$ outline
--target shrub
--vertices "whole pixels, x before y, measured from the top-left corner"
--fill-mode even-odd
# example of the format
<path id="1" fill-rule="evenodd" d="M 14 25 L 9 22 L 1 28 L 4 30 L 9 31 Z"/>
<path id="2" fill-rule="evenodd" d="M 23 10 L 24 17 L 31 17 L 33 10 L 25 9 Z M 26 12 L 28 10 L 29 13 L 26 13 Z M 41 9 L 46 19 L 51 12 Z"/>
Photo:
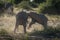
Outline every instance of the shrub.
<path id="1" fill-rule="evenodd" d="M 38 7 L 38 11 L 37 9 L 38 13 L 40 13 L 45 9 L 46 5 L 46 3 L 44 1 L 42 4 L 41 2 L 39 6 Z"/>

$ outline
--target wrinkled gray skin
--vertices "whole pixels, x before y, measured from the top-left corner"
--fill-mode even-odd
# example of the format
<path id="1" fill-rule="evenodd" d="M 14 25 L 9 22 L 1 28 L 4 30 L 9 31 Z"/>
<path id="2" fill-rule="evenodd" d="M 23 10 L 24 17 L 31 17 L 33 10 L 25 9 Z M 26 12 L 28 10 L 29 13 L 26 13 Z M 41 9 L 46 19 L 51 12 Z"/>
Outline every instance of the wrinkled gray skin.
<path id="1" fill-rule="evenodd" d="M 28 16 L 27 13 L 22 11 L 23 12 L 19 12 L 16 16 L 16 23 L 14 31 L 15 32 L 19 25 L 23 25 L 24 31 L 25 34 L 26 32 L 26 28 Z"/>
<path id="2" fill-rule="evenodd" d="M 31 26 L 31 25 L 35 23 L 36 22 L 43 25 L 44 28 L 47 29 L 47 22 L 48 20 L 46 16 L 42 14 L 38 14 L 34 12 L 30 12 L 29 15 L 32 19 L 32 20 L 29 25 L 28 30 Z"/>

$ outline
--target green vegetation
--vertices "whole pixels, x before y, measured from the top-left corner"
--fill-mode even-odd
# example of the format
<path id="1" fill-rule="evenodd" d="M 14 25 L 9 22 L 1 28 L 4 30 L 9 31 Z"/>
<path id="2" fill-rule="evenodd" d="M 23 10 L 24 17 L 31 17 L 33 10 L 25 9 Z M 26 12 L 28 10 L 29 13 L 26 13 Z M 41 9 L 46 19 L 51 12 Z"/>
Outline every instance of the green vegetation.
<path id="1" fill-rule="evenodd" d="M 56 10 L 56 11 L 59 11 L 60 9 L 59 7 L 60 7 L 59 3 L 60 4 L 60 0 L 33 0 L 31 3 L 30 0 L 3 0 L 4 1 L 0 0 L 0 4 L 6 3 L 5 2 L 9 2 L 9 3 L 12 3 L 13 5 L 18 6 L 18 8 L 27 8 L 27 7 L 31 9 L 31 8 L 35 8 L 35 7 L 38 8 L 38 10 L 36 10 L 39 13 L 43 12 L 43 11 L 45 11 L 45 10 L 49 10 L 49 8 Z M 54 14 L 53 12 L 52 14 Z M 48 8 L 48 9 L 47 9 Z M 59 10 L 58 10 L 59 9 Z M 51 10 L 50 11 L 51 11 Z M 50 13 L 49 13 L 50 14 Z M 59 13 L 58 14 L 59 14 Z"/>

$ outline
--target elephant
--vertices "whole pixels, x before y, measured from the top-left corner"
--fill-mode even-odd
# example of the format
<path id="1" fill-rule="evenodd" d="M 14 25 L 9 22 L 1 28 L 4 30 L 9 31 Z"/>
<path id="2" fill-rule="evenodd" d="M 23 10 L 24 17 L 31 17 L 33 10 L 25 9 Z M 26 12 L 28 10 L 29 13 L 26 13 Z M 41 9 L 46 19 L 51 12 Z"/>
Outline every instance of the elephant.
<path id="1" fill-rule="evenodd" d="M 28 14 L 32 19 L 32 20 L 29 25 L 28 30 L 31 26 L 31 25 L 35 23 L 36 22 L 43 25 L 45 29 L 47 29 L 47 25 L 48 19 L 44 14 L 38 14 L 35 12 L 31 12 Z"/>
<path id="2" fill-rule="evenodd" d="M 24 31 L 25 34 L 26 32 L 27 21 L 28 23 L 27 18 L 28 20 L 28 14 L 26 12 L 22 11 L 23 12 L 19 12 L 16 16 L 16 23 L 14 31 L 15 32 L 19 25 L 23 25 Z"/>

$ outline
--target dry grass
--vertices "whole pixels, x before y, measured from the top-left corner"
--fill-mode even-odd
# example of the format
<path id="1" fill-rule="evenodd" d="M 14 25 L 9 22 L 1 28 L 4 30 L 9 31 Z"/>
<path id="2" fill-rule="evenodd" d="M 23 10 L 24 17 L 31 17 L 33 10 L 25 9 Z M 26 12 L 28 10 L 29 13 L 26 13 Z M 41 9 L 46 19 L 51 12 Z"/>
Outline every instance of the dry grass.
<path id="1" fill-rule="evenodd" d="M 13 33 L 15 25 L 15 21 L 16 22 L 15 16 L 10 16 L 10 17 L 6 15 L 3 16 L 5 17 L 0 17 L 0 29 L 4 29 L 5 30 L 13 36 L 15 36 L 15 34 Z M 48 25 L 54 28 L 56 24 L 58 25 L 60 25 L 60 16 L 56 15 L 58 16 L 54 15 L 56 16 L 51 15 L 53 16 L 46 15 L 49 20 L 48 23 Z M 38 31 L 44 30 L 44 28 L 41 24 L 35 23 L 35 25 L 34 23 L 30 29 L 27 29 L 28 34 L 29 33 L 34 31 L 35 30 L 40 30 Z M 17 33 L 23 33 L 23 26 L 21 24 L 18 28 Z M 27 28 L 29 24 L 31 20 L 32 19 L 28 19 L 29 23 L 28 21 Z M 14 10 L 15 14 L 19 12 L 19 11 Z M 60 40 L 58 38 L 54 38 L 54 40 Z M 20 35 L 16 34 L 16 37 L 19 36 L 21 35 L 19 34 Z M 34 37 L 33 40 L 35 40 Z M 44 40 L 43 37 L 42 39 Z M 59 24 L 57 24 L 57 23 L 58 23 Z M 56 25 L 56 27 L 57 27 L 57 26 Z M 60 29 L 60 26 L 59 27 Z M 23 39 L 23 38 L 22 37 L 22 39 Z M 32 39 L 31 38 L 31 40 L 32 40 Z M 38 40 L 39 40 L 39 39 L 38 38 Z M 48 39 L 47 38 L 47 40 L 48 40 Z M 49 40 L 50 40 L 50 39 L 49 38 Z M 52 38 L 52 40 L 53 40 L 53 39 Z"/>
<path id="2" fill-rule="evenodd" d="M 0 30 L 2 28 L 7 30 L 9 32 L 13 32 L 15 26 L 15 22 L 16 22 L 15 16 L 7 17 L 6 15 L 5 17 L 1 17 L 0 20 Z M 31 26 L 33 27 L 28 30 L 27 28 L 28 33 L 30 30 L 30 32 L 34 29 L 42 30 L 40 29 L 42 28 L 43 30 L 43 27 L 39 27 L 43 25 L 41 25 L 37 23 L 35 24 L 34 24 Z M 18 31 L 23 32 L 23 26 L 21 25 L 19 26 L 17 31 L 20 32 Z M 28 23 L 27 27 L 29 25 Z"/>
<path id="3" fill-rule="evenodd" d="M 2 28 L 7 30 L 9 32 L 13 32 L 15 26 L 15 22 L 16 22 L 15 16 L 11 16 L 9 17 L 6 15 L 3 16 L 5 17 L 0 17 L 0 30 Z M 46 15 L 49 20 L 48 23 L 48 25 L 56 27 L 55 26 L 58 22 L 59 24 L 57 25 L 60 25 L 60 16 L 52 16 Z M 27 32 L 30 32 L 34 30 L 34 29 L 39 30 L 43 30 L 45 28 L 41 26 L 43 25 L 41 25 L 37 23 L 35 23 L 35 25 L 34 23 L 30 29 L 27 29 Z M 23 26 L 21 24 L 18 28 L 17 32 L 23 32 Z M 29 24 L 31 20 L 32 19 L 28 19 L 29 23 L 27 24 L 27 28 Z M 15 11 L 16 13 L 16 10 Z"/>

